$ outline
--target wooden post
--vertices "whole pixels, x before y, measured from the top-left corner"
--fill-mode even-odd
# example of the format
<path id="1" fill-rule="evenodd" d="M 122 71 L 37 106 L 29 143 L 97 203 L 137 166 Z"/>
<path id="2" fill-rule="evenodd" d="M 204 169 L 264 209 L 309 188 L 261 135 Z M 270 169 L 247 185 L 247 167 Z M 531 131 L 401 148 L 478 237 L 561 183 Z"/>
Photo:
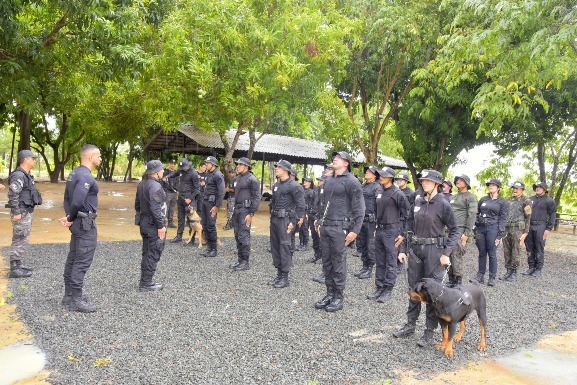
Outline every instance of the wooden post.
<path id="1" fill-rule="evenodd" d="M 265 154 L 263 151 L 262 160 L 261 177 L 261 196 L 264 191 L 264 179 L 265 161 Z"/>

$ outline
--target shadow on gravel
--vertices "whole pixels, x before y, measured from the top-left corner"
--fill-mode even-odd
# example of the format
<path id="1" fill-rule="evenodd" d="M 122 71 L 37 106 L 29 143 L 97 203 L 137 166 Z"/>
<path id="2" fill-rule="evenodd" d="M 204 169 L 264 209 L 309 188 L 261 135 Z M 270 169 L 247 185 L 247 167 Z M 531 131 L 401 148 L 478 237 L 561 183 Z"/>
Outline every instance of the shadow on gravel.
<path id="1" fill-rule="evenodd" d="M 265 249 L 269 237 L 254 237 L 251 270 L 234 274 L 227 266 L 235 260 L 233 239 L 224 239 L 217 259 L 200 258 L 197 248 L 167 244 L 155 278 L 166 286 L 161 293 L 141 293 L 136 290 L 139 276 L 141 242 L 99 243 L 93 265 L 87 276 L 85 294 L 99 308 L 97 313 L 88 315 L 70 313 L 60 306 L 62 292 L 62 270 L 68 247 L 64 244 L 30 245 L 28 263 L 35 267 L 34 277 L 26 280 L 10 280 L 9 289 L 14 295 L 10 300 L 35 338 L 35 342 L 47 355 L 47 369 L 52 371 L 49 381 L 54 384 L 194 384 L 260 384 L 264 383 L 293 384 L 316 380 L 321 384 L 338 384 L 374 382 L 398 378 L 400 372 L 417 372 L 421 378 L 430 378 L 442 371 L 458 370 L 468 362 L 507 355 L 533 344 L 543 335 L 577 329 L 577 282 L 574 278 L 575 258 L 561 254 L 547 254 L 545 277 L 539 280 L 523 277 L 513 285 L 498 281 L 495 288 L 484 288 L 488 303 L 488 351 L 484 354 L 478 353 L 479 330 L 476 316 L 472 315 L 463 341 L 456 345 L 455 358 L 448 359 L 432 348 L 420 349 L 415 344 L 423 330 L 423 313 L 417 325 L 417 335 L 397 341 L 391 333 L 404 323 L 407 305 L 406 284 L 399 280 L 392 300 L 384 305 L 365 300 L 365 294 L 372 290 L 373 280 L 357 280 L 351 274 L 361 267 L 360 259 L 348 256 L 349 277 L 344 310 L 335 314 L 315 310 L 312 304 L 324 294 L 324 287 L 309 279 L 320 272 L 320 266 L 305 263 L 312 253 L 296 253 L 290 288 L 274 289 L 266 284 L 274 275 L 270 254 Z M 468 255 L 467 274 L 472 277 L 476 270 L 476 259 L 471 251 Z M 440 331 L 435 338 L 440 343 Z"/>

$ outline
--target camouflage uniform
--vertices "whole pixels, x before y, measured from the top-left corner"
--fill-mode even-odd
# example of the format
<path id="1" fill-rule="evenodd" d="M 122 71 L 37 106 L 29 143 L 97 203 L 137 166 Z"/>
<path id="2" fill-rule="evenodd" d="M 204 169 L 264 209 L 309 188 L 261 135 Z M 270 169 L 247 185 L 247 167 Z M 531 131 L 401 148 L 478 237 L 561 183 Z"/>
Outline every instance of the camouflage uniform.
<path id="1" fill-rule="evenodd" d="M 532 207 L 531 200 L 524 195 L 523 195 L 518 198 L 512 197 L 507 200 L 509 205 L 509 210 L 507 219 L 505 236 L 503 239 L 503 247 L 505 262 L 505 266 L 508 272 L 510 269 L 515 270 L 519 267 L 520 247 L 520 237 L 529 230 Z"/>
<path id="2" fill-rule="evenodd" d="M 460 233 L 468 237 L 468 243 L 472 241 L 473 230 L 477 213 L 477 208 L 478 200 L 473 194 L 468 191 L 463 192 L 459 192 L 455 195 L 451 197 L 450 201 L 455 217 L 456 223 Z M 464 256 L 466 252 L 466 244 L 464 247 L 459 239 L 450 256 L 451 263 L 450 272 L 453 277 L 463 277 L 464 271 Z"/>

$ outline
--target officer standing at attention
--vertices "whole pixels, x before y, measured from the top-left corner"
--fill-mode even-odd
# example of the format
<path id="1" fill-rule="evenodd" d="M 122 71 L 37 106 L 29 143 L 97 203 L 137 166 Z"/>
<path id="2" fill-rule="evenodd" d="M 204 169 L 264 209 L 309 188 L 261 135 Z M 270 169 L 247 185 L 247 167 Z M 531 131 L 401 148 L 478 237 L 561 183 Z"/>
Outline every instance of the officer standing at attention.
<path id="1" fill-rule="evenodd" d="M 408 174 L 402 173 L 400 173 L 396 175 L 395 181 L 400 190 L 404 193 L 408 201 L 410 207 L 414 204 L 415 198 L 415 192 L 407 186 L 410 182 L 411 183 L 409 179 Z"/>
<path id="2" fill-rule="evenodd" d="M 303 222 L 299 229 L 299 242 L 300 244 L 298 248 L 295 249 L 298 251 L 308 251 L 309 233 L 309 227 L 311 212 L 313 211 L 314 199 L 314 187 L 312 178 L 302 178 L 302 185 L 304 190 L 305 204 L 306 208 L 304 221 Z"/>
<path id="3" fill-rule="evenodd" d="M 311 232 L 311 236 L 313 245 L 314 255 L 306 262 L 313 263 L 322 263 L 322 260 L 320 248 L 320 241 L 318 232 L 314 224 L 317 219 L 318 211 L 319 193 L 321 189 L 322 184 L 324 184 L 325 177 L 321 176 L 316 178 L 317 182 L 317 186 L 312 185 L 313 189 L 313 195 L 312 202 L 311 206 L 308 211 L 309 228 Z"/>
<path id="4" fill-rule="evenodd" d="M 173 222 L 174 216 L 174 212 L 176 207 L 177 201 L 177 197 L 178 175 L 171 178 L 167 178 L 166 181 L 162 180 L 160 181 L 165 192 L 166 197 L 167 211 L 168 228 L 176 228 Z M 177 159 L 171 159 L 168 168 L 164 169 L 163 175 L 168 175 L 174 172 L 176 167 Z"/>
<path id="5" fill-rule="evenodd" d="M 71 231 L 70 249 L 65 263 L 64 276 L 65 294 L 62 301 L 63 305 L 68 306 L 70 311 L 76 311 L 86 313 L 96 311 L 96 306 L 87 303 L 83 296 L 84 277 L 92 263 L 97 244 L 97 232 L 96 221 L 98 202 L 98 185 L 91 172 L 101 164 L 100 150 L 95 145 L 85 144 L 80 152 L 81 165 L 70 172 L 67 180 L 64 195 L 64 208 L 66 215 L 59 221 Z"/>
<path id="6" fill-rule="evenodd" d="M 233 270 L 238 271 L 248 270 L 250 268 L 249 264 L 250 250 L 250 230 L 253 216 L 258 210 L 261 199 L 259 180 L 251 173 L 252 164 L 248 158 L 242 157 L 236 161 L 237 175 L 235 183 L 235 194 L 232 199 L 234 199 L 234 213 L 231 222 L 234 232 L 238 255 L 238 262 L 231 266 Z"/>
<path id="7" fill-rule="evenodd" d="M 176 237 L 170 241 L 174 243 L 182 241 L 182 236 L 184 232 L 187 208 L 189 206 L 195 207 L 197 201 L 196 200 L 200 190 L 198 174 L 188 159 L 182 158 L 179 163 L 179 169 L 162 178 L 165 181 L 178 177 L 178 225 Z"/>
<path id="8" fill-rule="evenodd" d="M 489 194 L 481 198 L 478 203 L 478 213 L 476 223 L 476 244 L 479 251 L 478 270 L 476 277 L 476 281 L 480 283 L 484 283 L 484 276 L 487 266 L 487 255 L 489 258 L 489 278 L 487 282 L 487 286 L 494 286 L 497 273 L 498 263 L 496 252 L 497 248 L 505 234 L 505 228 L 508 212 L 508 207 L 507 203 L 500 195 L 501 182 L 497 179 L 493 179 L 485 184 L 488 188 Z"/>
<path id="9" fill-rule="evenodd" d="M 329 312 L 335 312 L 343 308 L 347 270 L 346 259 L 346 247 L 355 240 L 362 227 L 365 211 L 365 204 L 361 185 L 357 178 L 349 172 L 352 160 L 349 154 L 345 152 L 334 152 L 333 161 L 334 176 L 326 180 L 324 187 L 324 200 L 322 204 L 322 208 L 319 212 L 320 237 L 323 262 L 323 269 L 327 291 L 326 295 L 314 304 L 317 309 L 323 309 Z"/>
<path id="10" fill-rule="evenodd" d="M 274 288 L 284 288 L 289 286 L 288 276 L 292 265 L 291 240 L 291 236 L 297 225 L 298 220 L 304 216 L 305 212 L 305 207 L 304 190 L 290 175 L 293 166 L 287 161 L 280 160 L 275 166 L 275 174 L 279 179 L 273 186 L 270 209 L 271 208 L 270 240 L 273 263 L 277 271 L 277 276 L 271 283 Z"/>
<path id="11" fill-rule="evenodd" d="M 11 209 L 10 214 L 13 227 L 12 241 L 9 253 L 10 263 L 9 278 L 26 278 L 32 276 L 32 268 L 23 265 L 21 260 L 25 250 L 29 243 L 34 207 L 42 203 L 41 195 L 36 188 L 34 178 L 30 173 L 34 166 L 38 157 L 29 150 L 21 150 L 17 156 L 19 166 L 11 173 L 9 178 L 8 201 L 5 207 Z"/>
<path id="12" fill-rule="evenodd" d="M 380 184 L 376 179 L 380 177 L 376 166 L 370 166 L 365 169 L 365 182 L 362 186 L 362 190 L 365 204 L 365 214 L 361 229 L 357 237 L 357 245 L 361 253 L 361 258 L 363 265 L 361 270 L 353 275 L 360 279 L 367 279 L 371 277 L 373 267 L 375 263 L 375 248 L 376 202 L 377 196 L 381 195 L 383 190 Z"/>
<path id="13" fill-rule="evenodd" d="M 379 171 L 380 179 L 380 183 L 383 188 L 382 193 L 376 196 L 376 222 L 375 245 L 376 275 L 375 283 L 376 287 L 375 291 L 367 296 L 368 299 L 377 301 L 382 303 L 387 301 L 391 298 L 393 289 L 396 283 L 398 271 L 398 248 L 404 239 L 403 235 L 405 230 L 408 211 L 408 202 L 405 196 L 398 187 L 393 184 L 393 179 L 395 175 L 394 170 L 387 167 Z"/>
<path id="14" fill-rule="evenodd" d="M 204 191 L 206 183 L 206 178 L 207 174 L 206 171 L 206 164 L 202 162 L 198 168 L 198 172 L 199 188 L 200 189 L 197 198 L 198 215 L 202 217 L 201 209 L 202 203 L 204 199 Z"/>
<path id="15" fill-rule="evenodd" d="M 525 242 L 528 258 L 528 270 L 522 274 L 534 277 L 541 277 L 544 263 L 544 252 L 545 242 L 548 235 L 553 229 L 556 219 L 556 205 L 554 200 L 548 196 L 548 186 L 544 181 L 533 185 L 533 189 L 536 195 L 530 198 L 532 205 L 532 212 L 530 222 L 530 229 Z"/>
<path id="16" fill-rule="evenodd" d="M 450 258 L 451 264 L 449 272 L 449 287 L 457 287 L 462 285 L 462 279 L 464 272 L 464 256 L 466 252 L 466 248 L 468 241 L 472 238 L 478 207 L 478 200 L 470 191 L 470 177 L 464 174 L 454 177 L 454 183 L 459 192 L 451 198 L 450 202 L 454 213 L 457 226 L 461 235 L 459 241 L 451 253 Z"/>
<path id="17" fill-rule="evenodd" d="M 451 206 L 438 191 L 438 187 L 443 183 L 442 175 L 438 171 L 432 170 L 423 170 L 419 179 L 424 195 L 416 198 L 414 206 L 410 213 L 406 226 L 407 238 L 403 241 L 398 258 L 403 262 L 408 260 L 408 279 L 409 287 L 413 288 L 422 278 L 432 278 L 441 282 L 445 273 L 445 266 L 450 263 L 449 255 L 457 243 L 460 235 L 455 221 L 455 217 Z M 399 330 L 393 334 L 394 337 L 401 338 L 411 335 L 415 332 L 415 325 L 421 311 L 421 302 L 409 300 L 409 305 L 407 313 L 407 323 Z M 421 347 L 431 345 L 433 341 L 433 331 L 438 327 L 438 319 L 432 304 L 426 304 L 426 330 L 417 345 Z M 448 235 L 444 234 L 447 227 Z"/>
<path id="18" fill-rule="evenodd" d="M 525 239 L 527 236 L 530 226 L 530 221 L 532 210 L 532 204 L 530 199 L 524 195 L 525 185 L 522 181 L 516 181 L 511 186 L 514 194 L 506 200 L 509 208 L 505 230 L 505 236 L 503 239 L 503 248 L 505 263 L 507 273 L 499 279 L 509 282 L 517 280 L 517 270 L 519 266 L 520 256 L 520 247 L 525 244 Z"/>
<path id="19" fill-rule="evenodd" d="M 294 252 L 296 248 L 296 232 L 299 231 L 304 222 L 304 217 L 305 215 L 304 212 L 302 217 L 298 218 L 297 222 L 297 226 L 294 227 L 291 233 L 291 244 L 290 248 L 291 254 L 291 259 L 294 255 Z M 304 195 L 304 189 L 302 185 L 298 183 L 298 177 L 296 169 L 293 167 L 290 172 L 290 178 L 294 180 L 298 185 L 299 187 L 303 192 L 303 197 Z"/>
<path id="20" fill-rule="evenodd" d="M 225 226 L 224 225 L 224 230 L 229 230 L 233 228 L 233 224 L 232 220 L 235 206 L 235 189 L 237 174 L 237 170 L 233 169 L 229 171 L 229 178 L 228 185 L 225 190 L 226 191 L 227 207 L 227 222 Z"/>
<path id="21" fill-rule="evenodd" d="M 443 195 L 446 200 L 450 202 L 452 197 L 453 197 L 452 191 L 453 185 L 450 180 L 446 179 L 445 178 L 442 185 Z"/>
<path id="22" fill-rule="evenodd" d="M 135 211 L 140 214 L 140 233 L 143 241 L 141 267 L 141 276 L 139 286 L 139 291 L 155 291 L 162 290 L 163 285 L 151 282 L 165 245 L 166 230 L 165 223 L 165 218 L 167 210 L 165 192 L 160 182 L 163 176 L 164 170 L 163 164 L 158 160 L 152 160 L 147 163 L 145 174 L 145 179 L 138 185 L 135 203 Z"/>
<path id="23" fill-rule="evenodd" d="M 224 177 L 218 168 L 218 162 L 214 156 L 210 156 L 205 159 L 204 163 L 206 166 L 206 175 L 203 200 L 201 212 L 201 223 L 206 236 L 207 245 L 206 250 L 199 254 L 206 257 L 217 257 L 217 242 L 218 238 L 216 225 L 218 209 L 220 209 L 225 193 L 225 188 Z"/>

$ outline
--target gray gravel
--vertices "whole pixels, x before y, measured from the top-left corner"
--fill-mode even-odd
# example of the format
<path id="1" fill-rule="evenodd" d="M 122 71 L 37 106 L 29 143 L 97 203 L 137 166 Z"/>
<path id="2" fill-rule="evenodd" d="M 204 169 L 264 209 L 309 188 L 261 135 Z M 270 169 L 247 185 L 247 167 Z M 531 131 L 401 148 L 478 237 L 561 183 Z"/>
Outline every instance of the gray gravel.
<path id="1" fill-rule="evenodd" d="M 349 277 L 344 310 L 333 314 L 317 310 L 312 306 L 324 293 L 324 287 L 309 279 L 320 272 L 321 266 L 306 263 L 312 252 L 296 253 L 290 288 L 274 289 L 266 284 L 275 274 L 270 255 L 265 249 L 269 237 L 254 237 L 251 271 L 232 273 L 227 266 L 235 260 L 233 239 L 224 238 L 219 257 L 211 259 L 200 257 L 196 248 L 167 244 L 155 278 L 166 286 L 160 293 L 138 293 L 140 242 L 100 243 L 92 266 L 86 278 L 85 295 L 99 308 L 95 314 L 69 313 L 59 304 L 63 293 L 62 272 L 68 244 L 31 245 L 25 262 L 35 268 L 34 277 L 24 280 L 10 280 L 11 302 L 17 304 L 20 315 L 35 337 L 36 343 L 46 352 L 51 384 L 304 384 L 308 383 L 335 384 L 378 383 L 397 378 L 400 371 L 412 370 L 427 378 L 441 371 L 459 369 L 467 362 L 504 355 L 529 347 L 544 335 L 577 329 L 577 302 L 576 257 L 547 253 L 545 276 L 541 279 L 522 277 L 518 283 L 508 284 L 498 281 L 495 288 L 484 288 L 488 301 L 488 351 L 483 354 L 475 350 L 479 340 L 479 328 L 475 313 L 471 315 L 463 341 L 456 345 L 455 358 L 449 359 L 433 348 L 417 348 L 415 343 L 422 333 L 424 314 L 420 318 L 415 336 L 397 340 L 390 334 L 404 323 L 407 300 L 405 283 L 400 280 L 389 304 L 379 304 L 365 300 L 365 294 L 372 290 L 373 280 L 357 280 L 351 274 L 360 268 L 360 259 L 349 256 Z M 467 275 L 474 276 L 476 259 L 473 255 L 474 246 L 470 246 Z M 95 367 L 95 361 L 110 357 L 109 364 Z"/>

